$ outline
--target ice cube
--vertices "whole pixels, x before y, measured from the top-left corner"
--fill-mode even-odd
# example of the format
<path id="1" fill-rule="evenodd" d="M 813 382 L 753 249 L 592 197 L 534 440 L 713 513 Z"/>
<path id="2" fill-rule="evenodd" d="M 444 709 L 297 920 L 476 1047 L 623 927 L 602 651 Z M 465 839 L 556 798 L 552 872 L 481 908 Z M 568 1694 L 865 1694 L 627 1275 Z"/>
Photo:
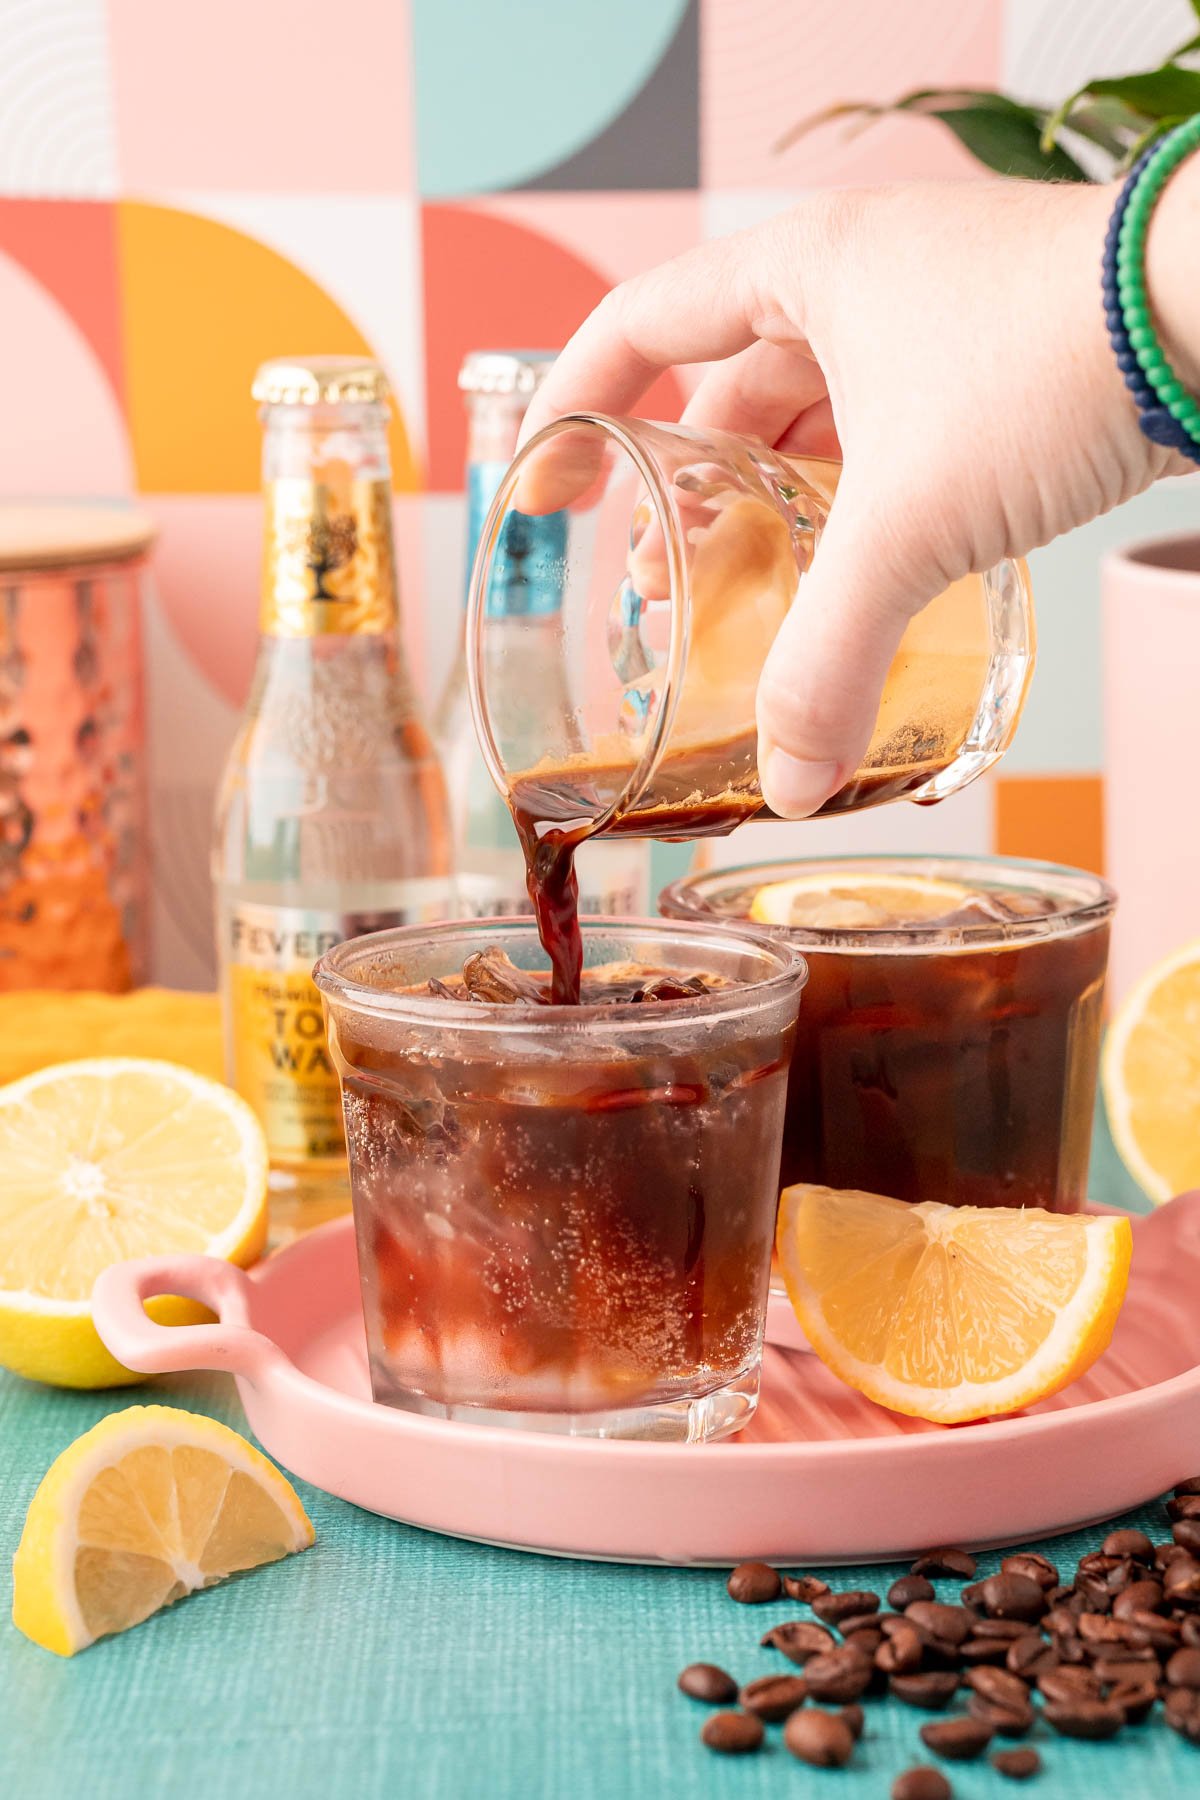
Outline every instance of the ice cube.
<path id="1" fill-rule="evenodd" d="M 545 982 L 534 975 L 518 968 L 502 949 L 491 947 L 468 956 L 463 966 L 463 985 L 468 999 L 481 1003 L 497 1005 L 549 1005 L 549 996 Z"/>

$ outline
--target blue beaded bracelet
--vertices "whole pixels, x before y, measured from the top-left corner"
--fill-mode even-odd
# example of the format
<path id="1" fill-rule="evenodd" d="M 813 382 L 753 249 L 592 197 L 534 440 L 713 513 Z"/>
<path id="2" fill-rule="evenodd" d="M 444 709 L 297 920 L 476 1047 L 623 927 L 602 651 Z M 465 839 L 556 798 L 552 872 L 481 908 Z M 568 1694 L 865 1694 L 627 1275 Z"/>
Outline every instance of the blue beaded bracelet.
<path id="1" fill-rule="evenodd" d="M 1122 250 L 1122 231 L 1130 205 L 1151 170 L 1157 186 L 1161 186 L 1161 168 L 1171 169 L 1200 145 L 1200 117 L 1190 120 L 1150 146 L 1135 162 L 1120 192 L 1106 233 L 1102 263 L 1102 292 L 1109 337 L 1126 386 L 1137 406 L 1139 427 L 1148 439 L 1163 447 L 1174 449 L 1200 465 L 1200 442 L 1166 404 L 1145 370 L 1152 357 L 1155 365 L 1171 374 L 1151 331 L 1151 348 L 1142 343 L 1141 355 L 1131 340 L 1126 301 L 1122 295 L 1122 270 L 1118 265 Z M 1141 335 L 1144 340 L 1147 329 L 1142 325 Z"/>

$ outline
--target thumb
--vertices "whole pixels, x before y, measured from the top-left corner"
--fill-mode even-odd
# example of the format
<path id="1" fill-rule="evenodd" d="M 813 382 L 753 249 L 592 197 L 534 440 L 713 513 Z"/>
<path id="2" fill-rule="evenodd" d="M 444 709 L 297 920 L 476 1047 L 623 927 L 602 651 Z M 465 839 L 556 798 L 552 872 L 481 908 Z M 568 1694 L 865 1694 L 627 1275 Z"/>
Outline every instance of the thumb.
<path id="1" fill-rule="evenodd" d="M 781 818 L 805 818 L 848 781 L 861 764 L 875 726 L 887 672 L 910 618 L 931 596 L 910 579 L 913 558 L 904 554 L 892 521 L 881 512 L 879 485 L 872 480 L 866 493 L 844 472 L 826 529 L 766 661 L 757 692 L 760 780 L 768 806 Z"/>

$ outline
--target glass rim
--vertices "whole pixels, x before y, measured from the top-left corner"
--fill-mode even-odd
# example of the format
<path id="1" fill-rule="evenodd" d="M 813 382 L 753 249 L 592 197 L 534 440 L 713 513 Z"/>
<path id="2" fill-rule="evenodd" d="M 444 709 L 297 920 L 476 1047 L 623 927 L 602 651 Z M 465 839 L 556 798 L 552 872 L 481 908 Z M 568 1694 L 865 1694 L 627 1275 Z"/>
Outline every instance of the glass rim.
<path id="1" fill-rule="evenodd" d="M 985 949 L 1078 934 L 1108 921 L 1116 907 L 1117 893 L 1102 877 L 1070 865 L 1000 855 L 910 852 L 879 852 L 804 857 L 748 863 L 686 875 L 663 887 L 657 899 L 664 916 L 682 922 L 712 918 L 740 927 L 743 921 L 705 909 L 695 901 L 707 890 L 784 880 L 802 874 L 878 868 L 880 872 L 926 873 L 946 879 L 955 871 L 966 886 L 974 873 L 979 888 L 1016 887 L 1022 877 L 1076 903 L 1063 910 L 1047 910 L 1018 918 L 957 925 L 932 922 L 844 928 L 764 924 L 747 918 L 746 927 L 809 950 L 861 951 L 937 948 Z M 1009 872 L 1019 880 L 1006 883 L 997 877 L 997 871 Z"/>
<path id="2" fill-rule="evenodd" d="M 488 774 L 502 796 L 509 792 L 512 777 L 526 772 L 505 767 L 491 727 L 481 666 L 487 618 L 485 573 L 491 566 L 502 525 L 528 458 L 539 448 L 569 431 L 586 429 L 617 445 L 644 483 L 660 518 L 667 552 L 671 611 L 670 638 L 657 707 L 636 761 L 632 762 L 623 788 L 592 821 L 592 835 L 602 831 L 623 810 L 635 805 L 651 778 L 673 727 L 690 646 L 691 610 L 683 602 L 687 587 L 681 548 L 682 527 L 677 505 L 655 462 L 640 442 L 639 427 L 659 427 L 655 421 L 623 418 L 598 412 L 579 411 L 558 416 L 520 447 L 496 491 L 481 529 L 469 579 L 465 623 L 468 698 L 476 735 Z"/>
<path id="3" fill-rule="evenodd" d="M 373 1016 L 466 1030 L 542 1033 L 552 1028 L 576 1030 L 594 1025 L 635 1029 L 735 1017 L 739 1012 L 756 1012 L 795 989 L 798 997 L 808 979 L 807 961 L 797 949 L 769 932 L 714 920 L 678 920 L 661 917 L 614 918 L 583 914 L 579 920 L 585 943 L 600 932 L 628 937 L 682 938 L 699 946 L 710 940 L 718 953 L 739 948 L 755 949 L 775 967 L 762 980 L 738 982 L 691 999 L 671 1001 L 663 1007 L 635 1008 L 607 1003 L 573 1006 L 557 1004 L 527 1007 L 448 1000 L 435 995 L 385 989 L 354 978 L 345 967 L 372 945 L 377 954 L 394 944 L 450 945 L 483 934 L 505 941 L 539 942 L 535 920 L 525 917 L 453 920 L 393 927 L 346 940 L 324 953 L 314 966 L 312 979 L 327 1003 L 342 1005 Z"/>

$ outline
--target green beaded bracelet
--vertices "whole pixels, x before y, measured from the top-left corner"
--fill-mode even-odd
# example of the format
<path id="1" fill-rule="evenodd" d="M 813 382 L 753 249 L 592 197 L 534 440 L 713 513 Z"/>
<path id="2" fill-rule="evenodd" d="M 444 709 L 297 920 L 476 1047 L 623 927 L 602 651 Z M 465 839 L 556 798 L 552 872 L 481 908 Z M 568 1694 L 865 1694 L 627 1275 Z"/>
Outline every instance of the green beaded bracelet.
<path id="1" fill-rule="evenodd" d="M 1200 446 L 1200 400 L 1188 392 L 1169 362 L 1155 330 L 1145 287 L 1145 249 L 1150 219 L 1170 174 L 1200 146 L 1200 113 L 1163 138 L 1144 161 L 1128 195 L 1117 235 L 1115 265 L 1116 287 L 1127 340 L 1157 405 L 1170 415 L 1195 446 Z"/>

